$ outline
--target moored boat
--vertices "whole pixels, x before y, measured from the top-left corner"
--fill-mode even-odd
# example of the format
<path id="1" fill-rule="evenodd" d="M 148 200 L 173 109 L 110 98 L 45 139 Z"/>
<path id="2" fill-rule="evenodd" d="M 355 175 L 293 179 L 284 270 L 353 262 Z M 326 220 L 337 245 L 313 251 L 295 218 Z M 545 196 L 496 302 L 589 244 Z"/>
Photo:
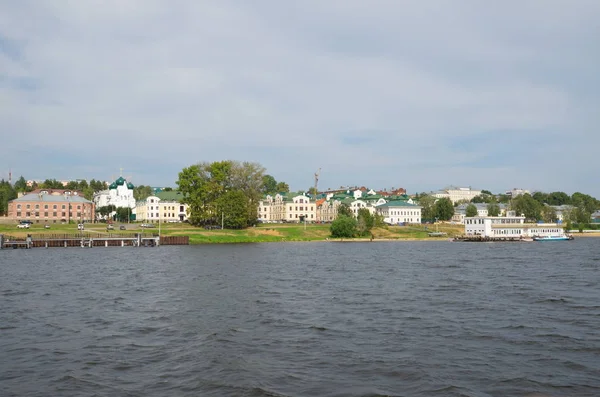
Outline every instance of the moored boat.
<path id="1" fill-rule="evenodd" d="M 573 240 L 574 238 L 573 236 L 569 235 L 561 234 L 563 235 L 557 235 L 539 236 L 533 237 L 534 242 L 535 241 L 541 242 L 554 241 L 564 241 Z"/>

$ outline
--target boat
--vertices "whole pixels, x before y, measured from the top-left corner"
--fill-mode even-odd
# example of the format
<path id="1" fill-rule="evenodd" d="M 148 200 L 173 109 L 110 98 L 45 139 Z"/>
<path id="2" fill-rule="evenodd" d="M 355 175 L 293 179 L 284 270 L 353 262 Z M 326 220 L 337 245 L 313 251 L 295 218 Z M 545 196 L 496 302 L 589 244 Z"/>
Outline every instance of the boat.
<path id="1" fill-rule="evenodd" d="M 543 242 L 552 241 L 565 241 L 572 240 L 575 238 L 572 236 L 563 234 L 561 235 L 537 236 L 533 237 L 533 241 Z"/>

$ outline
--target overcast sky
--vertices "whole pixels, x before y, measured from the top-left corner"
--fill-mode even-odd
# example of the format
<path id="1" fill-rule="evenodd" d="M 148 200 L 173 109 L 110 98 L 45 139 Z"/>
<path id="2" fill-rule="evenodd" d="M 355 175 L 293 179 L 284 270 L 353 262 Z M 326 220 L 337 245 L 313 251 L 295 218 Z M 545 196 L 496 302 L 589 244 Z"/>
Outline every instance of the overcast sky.
<path id="1" fill-rule="evenodd" d="M 135 184 L 173 186 L 180 169 L 200 161 L 233 159 L 259 162 L 279 181 L 285 181 L 295 190 L 311 187 L 315 171 L 321 167 L 319 189 L 359 184 L 374 188 L 405 187 L 409 193 L 439 189 L 450 184 L 502 192 L 515 187 L 546 191 L 584 192 L 599 197 L 600 141 L 600 0 L 481 1 L 477 0 L 297 0 L 216 0 L 212 1 L 154 0 L 0 0 L 0 177 L 7 178 L 8 168 L 28 179 L 107 179 L 118 176 L 120 166 Z"/>

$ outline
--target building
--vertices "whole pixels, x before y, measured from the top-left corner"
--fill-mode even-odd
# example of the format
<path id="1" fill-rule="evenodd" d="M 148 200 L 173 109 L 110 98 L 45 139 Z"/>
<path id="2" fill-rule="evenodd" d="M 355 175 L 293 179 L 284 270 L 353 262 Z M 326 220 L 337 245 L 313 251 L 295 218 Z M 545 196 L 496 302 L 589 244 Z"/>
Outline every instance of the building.
<path id="1" fill-rule="evenodd" d="M 183 195 L 178 191 L 162 191 L 152 196 L 150 196 L 143 200 L 136 202 L 135 212 L 137 221 L 148 222 L 185 222 L 188 218 L 188 204 L 182 203 Z"/>
<path id="2" fill-rule="evenodd" d="M 257 211 L 259 221 L 267 223 L 288 222 L 301 222 L 306 221 L 311 222 L 315 222 L 317 218 L 317 214 L 315 201 L 310 199 L 305 193 L 292 193 L 279 193 L 273 196 L 269 194 L 259 201 Z"/>
<path id="3" fill-rule="evenodd" d="M 505 217 L 469 217 L 465 218 L 465 235 L 470 236 L 495 237 L 506 238 L 522 238 L 538 236 L 552 236 L 563 233 L 563 228 L 559 225 L 555 223 L 525 223 L 525 217 L 519 216 L 507 216 Z"/>
<path id="4" fill-rule="evenodd" d="M 118 208 L 128 208 L 135 209 L 136 203 L 134 196 L 134 185 L 121 176 L 110 184 L 108 189 L 94 193 L 93 200 L 97 208 L 113 205 Z"/>
<path id="5" fill-rule="evenodd" d="M 463 224 L 466 216 L 466 208 L 470 205 L 474 205 L 477 209 L 477 217 L 484 217 L 488 216 L 488 208 L 489 204 L 485 203 L 464 203 L 455 207 L 455 211 L 453 216 L 451 219 L 452 222 Z M 500 203 L 498 206 L 500 211 L 499 215 L 504 216 L 508 208 L 506 204 Z"/>
<path id="6" fill-rule="evenodd" d="M 439 199 L 442 198 L 449 198 L 453 204 L 460 202 L 469 202 L 475 197 L 481 195 L 481 190 L 475 190 L 470 187 L 456 187 L 452 186 L 433 193 L 431 195 Z"/>
<path id="7" fill-rule="evenodd" d="M 529 190 L 518 188 L 514 188 L 510 190 L 505 192 L 505 194 L 513 198 L 522 195 L 527 194 L 531 194 Z"/>
<path id="8" fill-rule="evenodd" d="M 24 194 L 8 203 L 8 216 L 18 221 L 29 220 L 35 223 L 62 223 L 73 222 L 80 223 L 93 221 L 95 218 L 95 204 L 91 201 L 84 198 L 80 192 L 64 190 L 47 190 L 41 189 L 34 193 Z"/>
<path id="9" fill-rule="evenodd" d="M 376 208 L 377 213 L 383 216 L 385 223 L 392 224 L 421 223 L 421 211 L 422 207 L 403 200 L 396 200 L 394 201 L 390 201 L 384 204 L 378 205 Z"/>

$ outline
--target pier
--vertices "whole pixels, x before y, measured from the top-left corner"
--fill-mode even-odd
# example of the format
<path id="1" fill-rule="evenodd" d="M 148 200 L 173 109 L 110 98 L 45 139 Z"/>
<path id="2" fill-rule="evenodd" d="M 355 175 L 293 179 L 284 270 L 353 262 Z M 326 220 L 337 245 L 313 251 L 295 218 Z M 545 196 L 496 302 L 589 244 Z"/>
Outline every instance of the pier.
<path id="1" fill-rule="evenodd" d="M 514 237 L 498 236 L 490 237 L 492 236 L 472 235 L 464 235 L 462 236 L 458 236 L 453 239 L 453 241 L 462 242 L 528 242 L 533 241 L 530 239 L 526 239 L 522 237 Z"/>
<path id="2" fill-rule="evenodd" d="M 157 247 L 161 245 L 189 245 L 189 236 L 159 236 L 156 234 L 144 234 L 140 233 L 132 234 L 101 234 L 81 233 L 79 234 L 51 234 L 29 235 L 26 237 L 16 237 L 5 235 L 0 235 L 0 249 L 35 248 L 46 248 L 61 247 L 65 248 L 72 247 L 90 248 L 95 247 Z"/>

